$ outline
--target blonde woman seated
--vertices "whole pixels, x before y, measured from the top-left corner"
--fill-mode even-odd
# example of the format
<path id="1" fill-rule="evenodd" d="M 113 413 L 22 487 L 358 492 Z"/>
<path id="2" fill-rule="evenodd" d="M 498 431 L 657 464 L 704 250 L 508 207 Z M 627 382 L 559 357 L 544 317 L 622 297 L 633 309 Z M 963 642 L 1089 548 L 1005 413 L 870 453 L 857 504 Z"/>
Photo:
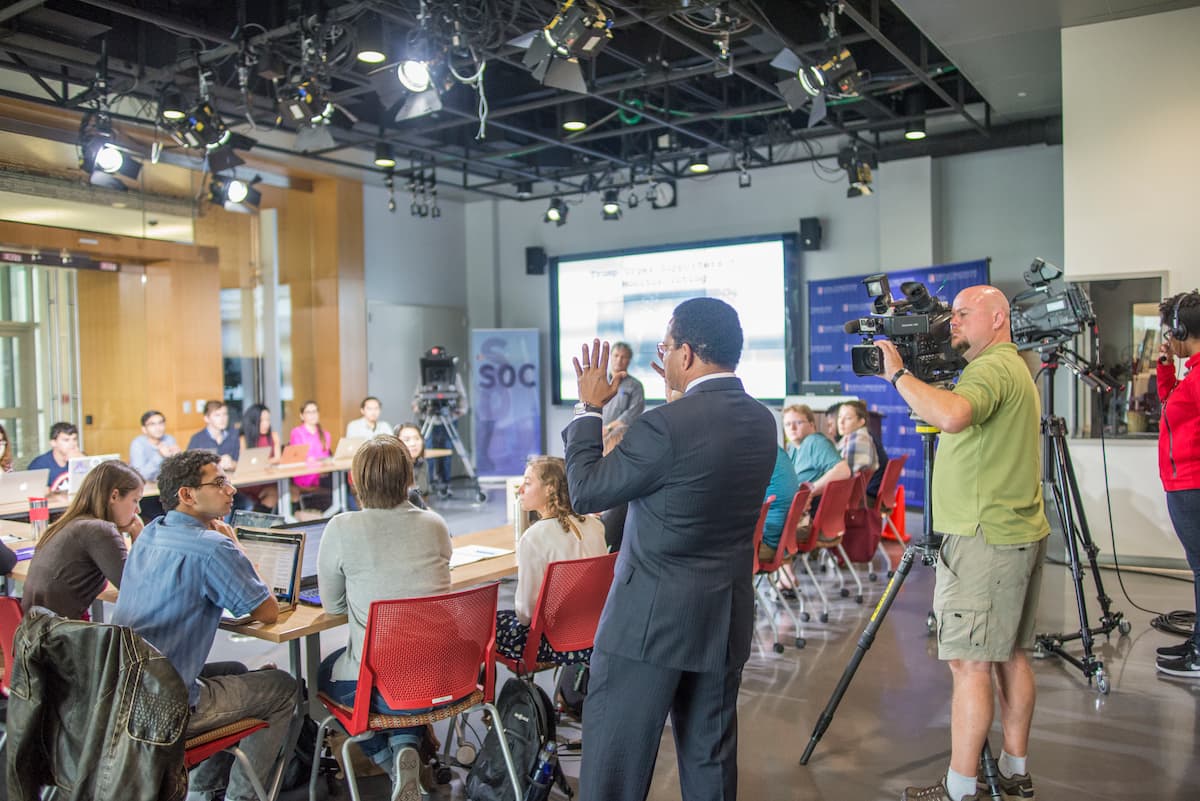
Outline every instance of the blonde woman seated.
<path id="1" fill-rule="evenodd" d="M 575 515 L 569 500 L 564 460 L 557 457 L 542 456 L 531 459 L 525 471 L 520 494 L 523 511 L 536 513 L 540 519 L 525 530 L 517 546 L 518 576 L 514 609 L 497 612 L 496 649 L 509 658 L 519 659 L 523 652 L 531 620 L 548 564 L 552 562 L 599 556 L 607 552 L 603 523 L 598 517 Z M 538 661 L 566 663 L 587 661 L 590 651 L 560 653 L 552 649 L 544 638 L 539 646 Z"/>
<path id="2" fill-rule="evenodd" d="M 354 455 L 350 472 L 363 510 L 334 515 L 323 532 L 318 555 L 318 578 L 323 607 L 329 614 L 348 614 L 348 645 L 326 657 L 319 668 L 318 687 L 339 703 L 353 706 L 369 609 L 372 601 L 410 598 L 446 593 L 450 587 L 449 561 L 453 550 L 445 521 L 434 512 L 416 508 L 408 501 L 408 488 L 413 484 L 413 470 L 408 448 L 394 435 L 379 435 L 366 441 Z M 417 798 L 418 747 L 424 726 L 382 732 L 358 744 L 369 757 L 392 775 L 394 786 L 393 798 Z M 392 711 L 378 695 L 372 702 L 372 711 L 386 714 Z"/>
<path id="3" fill-rule="evenodd" d="M 22 601 L 23 612 L 35 605 L 45 607 L 62 616 L 73 619 L 86 619 L 88 608 L 104 589 L 107 582 L 120 587 L 127 554 L 123 533 L 135 540 L 143 527 L 139 514 L 139 503 L 143 495 L 144 482 L 140 474 L 124 462 L 113 460 L 103 462 L 88 472 L 65 513 L 49 527 L 39 540 L 28 570 Z"/>

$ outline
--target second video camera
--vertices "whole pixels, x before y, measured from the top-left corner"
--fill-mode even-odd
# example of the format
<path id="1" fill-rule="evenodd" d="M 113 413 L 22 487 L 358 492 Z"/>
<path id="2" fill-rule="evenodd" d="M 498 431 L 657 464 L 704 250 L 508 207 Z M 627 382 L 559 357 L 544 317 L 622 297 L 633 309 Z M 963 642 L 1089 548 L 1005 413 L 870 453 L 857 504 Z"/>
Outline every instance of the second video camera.
<path id="1" fill-rule="evenodd" d="M 884 336 L 895 344 L 905 367 L 919 379 L 927 383 L 948 383 L 961 372 L 967 362 L 950 346 L 950 321 L 952 312 L 950 305 L 931 295 L 923 284 L 915 281 L 905 282 L 900 287 L 905 298 L 897 300 L 893 297 L 886 274 L 881 273 L 866 277 L 862 282 L 872 300 L 873 316 L 847 321 L 844 326 L 845 333 L 862 335 L 862 344 L 851 348 L 851 362 L 854 373 L 859 376 L 880 375 L 884 369 L 882 351 L 873 343 L 875 336 Z"/>

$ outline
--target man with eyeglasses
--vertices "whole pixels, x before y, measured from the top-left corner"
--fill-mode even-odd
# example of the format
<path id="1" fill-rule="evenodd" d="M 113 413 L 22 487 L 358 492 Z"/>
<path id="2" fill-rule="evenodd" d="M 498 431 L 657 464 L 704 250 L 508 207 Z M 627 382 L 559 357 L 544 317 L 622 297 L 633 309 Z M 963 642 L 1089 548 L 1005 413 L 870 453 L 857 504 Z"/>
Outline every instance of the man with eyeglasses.
<path id="1" fill-rule="evenodd" d="M 745 392 L 734 372 L 742 351 L 743 332 L 735 309 L 715 298 L 695 298 L 676 306 L 653 369 L 667 381 L 668 396 L 683 394 L 635 419 L 614 451 L 603 456 L 602 408 L 617 392 L 625 373 L 608 369 L 609 346 L 596 339 L 575 362 L 580 399 L 575 418 L 564 431 L 570 497 L 577 513 L 596 512 L 629 503 L 614 580 L 596 634 L 584 720 L 585 748 L 580 780 L 581 798 L 609 801 L 639 801 L 647 796 L 666 716 L 672 718 L 682 796 L 689 801 L 732 801 L 737 791 L 737 694 L 753 631 L 753 534 L 777 455 L 774 415 Z"/>
<path id="2" fill-rule="evenodd" d="M 210 451 L 188 451 L 165 458 L 157 480 L 165 515 L 147 525 L 126 562 L 113 622 L 131 627 L 169 659 L 189 689 L 190 715 L 187 738 L 249 716 L 267 720 L 270 726 L 250 736 L 241 745 L 263 784 L 267 783 L 285 737 L 292 712 L 296 688 L 293 678 L 284 671 L 272 669 L 245 672 L 243 666 L 229 663 L 205 666 L 224 610 L 265 623 L 275 622 L 279 613 L 277 601 L 244 552 L 235 531 L 221 520 L 230 512 L 235 491 L 219 463 L 219 457 Z M 195 768 L 189 780 L 189 800 L 220 798 L 227 773 L 228 787 L 223 797 L 232 801 L 248 801 L 257 797 L 240 764 L 233 765 L 229 754 L 218 754 Z"/>

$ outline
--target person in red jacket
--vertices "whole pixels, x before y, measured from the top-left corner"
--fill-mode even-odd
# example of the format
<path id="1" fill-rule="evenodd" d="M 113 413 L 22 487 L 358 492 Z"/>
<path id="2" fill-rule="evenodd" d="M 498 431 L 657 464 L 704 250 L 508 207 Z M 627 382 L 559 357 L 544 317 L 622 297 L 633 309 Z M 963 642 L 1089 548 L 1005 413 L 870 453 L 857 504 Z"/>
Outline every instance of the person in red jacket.
<path id="1" fill-rule="evenodd" d="M 1157 366 L 1157 388 L 1162 407 L 1159 441 L 1159 468 L 1171 519 L 1193 573 L 1197 612 L 1200 612 L 1200 368 L 1200 292 L 1192 291 L 1165 299 L 1159 306 L 1164 335 Z M 1200 679 L 1200 614 L 1191 637 L 1182 644 L 1158 648 L 1157 670 L 1166 674 Z M 1177 377 L 1175 359 L 1183 359 L 1187 374 L 1182 378 Z"/>

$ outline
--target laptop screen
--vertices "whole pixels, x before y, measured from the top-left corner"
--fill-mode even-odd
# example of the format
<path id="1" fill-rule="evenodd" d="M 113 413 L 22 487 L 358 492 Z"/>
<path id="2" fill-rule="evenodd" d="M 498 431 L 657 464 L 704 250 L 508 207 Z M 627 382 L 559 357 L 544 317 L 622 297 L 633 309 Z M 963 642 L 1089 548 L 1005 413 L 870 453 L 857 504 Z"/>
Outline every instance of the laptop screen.
<path id="1" fill-rule="evenodd" d="M 305 543 L 301 576 L 303 581 L 311 582 L 318 574 L 318 558 L 320 543 L 325 528 L 331 518 L 325 518 L 320 520 L 304 521 L 273 527 L 278 531 L 303 532 L 305 536 Z"/>
<path id="2" fill-rule="evenodd" d="M 278 515 L 262 512 L 247 510 L 233 510 L 231 524 L 235 529 L 244 527 L 265 528 L 274 528 L 284 523 L 285 519 L 282 515 Z"/>
<path id="3" fill-rule="evenodd" d="M 302 537 L 283 533 L 270 533 L 245 529 L 238 529 L 238 538 L 247 556 L 254 565 L 260 577 L 267 583 L 278 600 L 284 603 L 294 603 L 298 579 L 302 554 Z"/>

